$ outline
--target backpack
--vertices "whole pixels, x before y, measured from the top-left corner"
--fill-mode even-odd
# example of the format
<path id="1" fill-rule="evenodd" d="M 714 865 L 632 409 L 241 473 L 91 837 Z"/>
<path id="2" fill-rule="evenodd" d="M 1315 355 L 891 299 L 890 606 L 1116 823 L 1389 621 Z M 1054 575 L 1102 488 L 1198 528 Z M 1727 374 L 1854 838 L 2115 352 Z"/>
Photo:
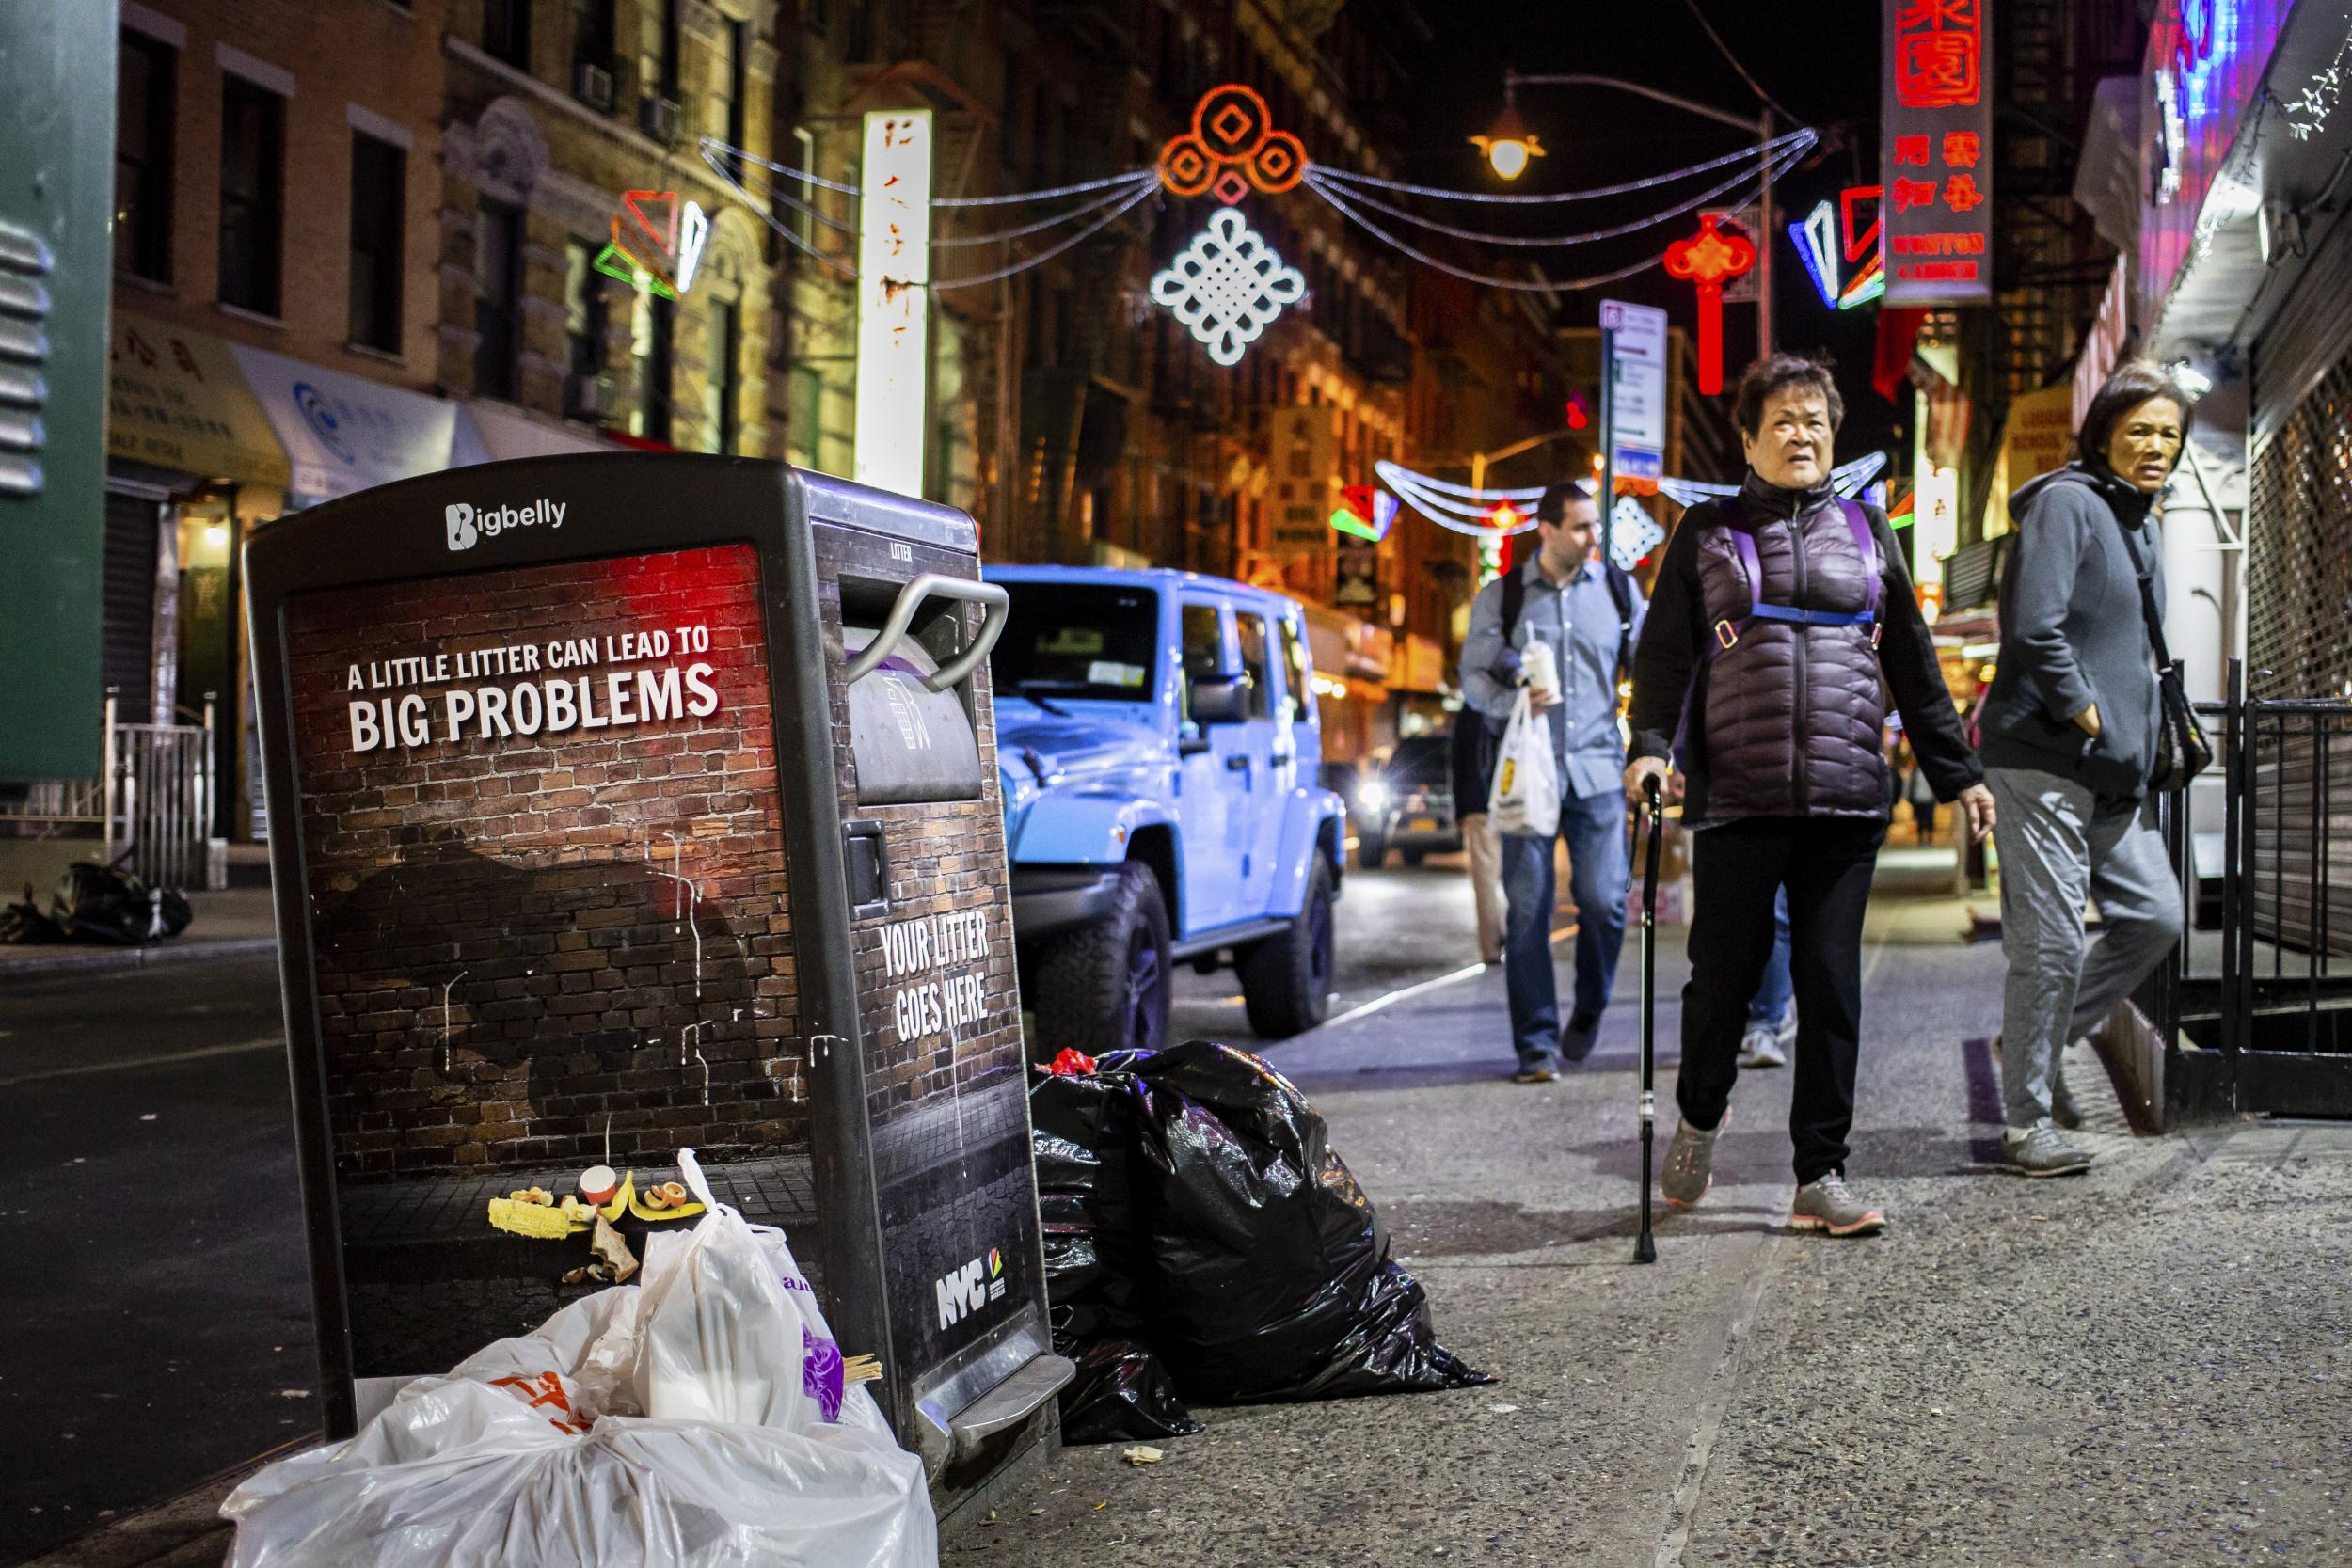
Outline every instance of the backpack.
<path id="1" fill-rule="evenodd" d="M 1617 670 L 1619 681 L 1628 677 L 1632 665 L 1634 647 L 1634 607 L 1631 576 L 1612 562 L 1603 562 L 1604 577 L 1620 621 Z M 1526 589 L 1523 574 L 1524 563 L 1515 562 L 1513 569 L 1502 578 L 1502 634 L 1505 646 L 1509 646 L 1524 607 Z"/>

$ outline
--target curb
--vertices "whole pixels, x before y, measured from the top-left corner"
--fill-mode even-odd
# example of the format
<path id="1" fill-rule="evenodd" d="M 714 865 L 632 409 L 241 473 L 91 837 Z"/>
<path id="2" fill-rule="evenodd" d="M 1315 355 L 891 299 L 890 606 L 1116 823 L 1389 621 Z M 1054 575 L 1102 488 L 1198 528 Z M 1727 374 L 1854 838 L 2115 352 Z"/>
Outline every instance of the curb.
<path id="1" fill-rule="evenodd" d="M 0 958 L 0 990 L 16 981 L 48 978 L 62 974 L 179 963 L 274 953 L 278 944 L 275 937 L 254 937 L 129 948 L 92 948 L 35 957 Z"/>

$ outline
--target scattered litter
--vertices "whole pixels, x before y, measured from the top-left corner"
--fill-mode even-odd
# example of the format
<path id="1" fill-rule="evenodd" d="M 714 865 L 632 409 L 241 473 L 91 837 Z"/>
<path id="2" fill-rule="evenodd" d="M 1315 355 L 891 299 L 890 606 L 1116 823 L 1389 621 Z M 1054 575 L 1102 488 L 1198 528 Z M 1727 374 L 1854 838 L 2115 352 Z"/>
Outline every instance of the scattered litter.
<path id="1" fill-rule="evenodd" d="M 1122 1458 L 1132 1465 L 1143 1465 L 1160 1463 L 1164 1457 L 1162 1449 L 1147 1445 L 1137 1445 L 1122 1450 Z"/>
<path id="2" fill-rule="evenodd" d="M 2033 1222 L 2040 1223 L 2046 1222 L 2047 1215 L 2036 1213 L 2028 1216 L 2029 1220 Z"/>
<path id="3" fill-rule="evenodd" d="M 1098 1512 L 1107 1508 L 1109 1499 L 1105 1499 L 1093 1505 L 1093 1511 Z"/>
<path id="4" fill-rule="evenodd" d="M 1929 1413 L 1932 1417 L 1942 1417 L 1945 1413 L 1941 1407 L 1931 1407 Z"/>
<path id="5" fill-rule="evenodd" d="M 308 1399 L 312 1397 L 313 1390 L 307 1388 L 286 1388 L 278 1391 L 278 1398 L 292 1400 Z"/>
<path id="6" fill-rule="evenodd" d="M 627 1283 L 639 1270 L 639 1261 L 627 1243 L 601 1212 L 596 1212 L 590 1248 L 609 1270 L 612 1283 Z"/>
<path id="7" fill-rule="evenodd" d="M 1042 1516 L 1046 1511 L 1043 1507 L 1035 1507 L 1030 1510 L 1030 1513 L 1032 1517 Z"/>
<path id="8" fill-rule="evenodd" d="M 143 1122 L 155 1122 L 158 1118 L 157 1114 L 151 1113 L 140 1115 L 139 1120 Z"/>
<path id="9" fill-rule="evenodd" d="M 1514 1403 L 1490 1403 L 1487 1407 L 1489 1413 L 1500 1415 L 1506 1415 L 1518 1412 L 1520 1407 Z"/>

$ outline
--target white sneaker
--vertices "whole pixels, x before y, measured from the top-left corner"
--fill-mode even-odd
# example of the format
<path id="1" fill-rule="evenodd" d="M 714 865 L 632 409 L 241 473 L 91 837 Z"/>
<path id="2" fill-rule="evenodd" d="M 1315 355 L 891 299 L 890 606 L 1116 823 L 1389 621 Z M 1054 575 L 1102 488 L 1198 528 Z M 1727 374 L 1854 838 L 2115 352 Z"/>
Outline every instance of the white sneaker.
<path id="1" fill-rule="evenodd" d="M 1777 1029 L 1772 1024 L 1750 1028 L 1743 1036 L 1738 1064 L 1742 1069 L 1776 1068 L 1785 1066 L 1788 1060 L 1783 1043 Z"/>

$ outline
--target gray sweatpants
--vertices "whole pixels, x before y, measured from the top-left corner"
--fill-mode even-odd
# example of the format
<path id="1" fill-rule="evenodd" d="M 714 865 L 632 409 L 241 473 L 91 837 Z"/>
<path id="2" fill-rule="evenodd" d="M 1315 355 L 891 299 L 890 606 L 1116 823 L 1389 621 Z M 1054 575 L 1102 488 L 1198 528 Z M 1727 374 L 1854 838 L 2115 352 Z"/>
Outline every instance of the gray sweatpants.
<path id="1" fill-rule="evenodd" d="M 2025 1130 L 2051 1117 L 2051 1086 L 2060 1053 L 2068 1043 L 2090 1032 L 2154 967 L 2183 931 L 2183 916 L 2177 879 L 2162 840 L 2138 809 L 2100 814 L 2092 791 L 2063 777 L 2034 770 L 1994 768 L 1987 775 L 1996 803 L 2004 952 L 2009 965 L 2004 999 L 2002 1068 L 2005 1117 L 2010 1129 Z M 2085 898 L 2096 899 L 2105 932 L 2086 958 Z"/>

